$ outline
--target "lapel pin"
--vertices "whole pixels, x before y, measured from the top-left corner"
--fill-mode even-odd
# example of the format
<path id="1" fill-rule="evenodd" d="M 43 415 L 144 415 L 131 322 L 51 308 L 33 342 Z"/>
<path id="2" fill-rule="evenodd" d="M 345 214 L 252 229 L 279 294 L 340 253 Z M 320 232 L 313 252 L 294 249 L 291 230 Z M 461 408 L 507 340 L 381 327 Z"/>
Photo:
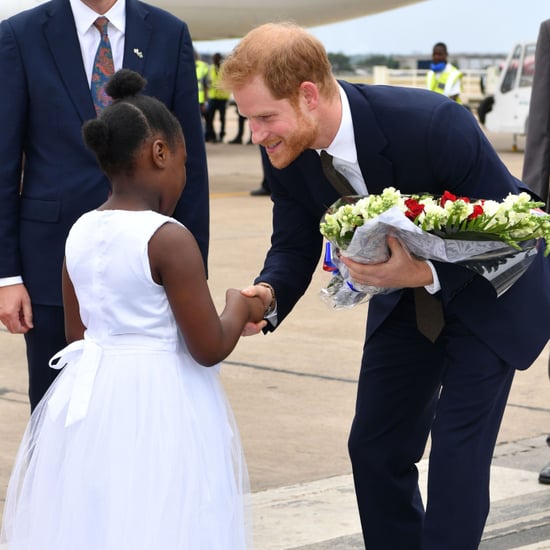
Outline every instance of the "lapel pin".
<path id="1" fill-rule="evenodd" d="M 133 52 L 134 52 L 135 55 L 141 59 L 143 58 L 143 54 L 138 48 L 134 48 Z"/>

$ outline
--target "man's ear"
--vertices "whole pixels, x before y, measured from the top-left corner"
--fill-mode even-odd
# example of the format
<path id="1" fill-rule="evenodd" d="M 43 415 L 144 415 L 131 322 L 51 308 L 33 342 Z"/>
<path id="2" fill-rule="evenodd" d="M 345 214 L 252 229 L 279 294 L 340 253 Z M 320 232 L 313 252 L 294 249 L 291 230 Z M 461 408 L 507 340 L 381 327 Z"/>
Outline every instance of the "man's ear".
<path id="1" fill-rule="evenodd" d="M 152 160 L 155 165 L 160 168 L 164 168 L 166 162 L 167 156 L 168 151 L 166 143 L 160 139 L 155 139 L 151 146 Z"/>
<path id="2" fill-rule="evenodd" d="M 308 81 L 303 81 L 300 86 L 300 90 L 301 96 L 305 102 L 306 106 L 308 110 L 313 110 L 317 108 L 319 100 L 319 90 L 316 84 Z"/>

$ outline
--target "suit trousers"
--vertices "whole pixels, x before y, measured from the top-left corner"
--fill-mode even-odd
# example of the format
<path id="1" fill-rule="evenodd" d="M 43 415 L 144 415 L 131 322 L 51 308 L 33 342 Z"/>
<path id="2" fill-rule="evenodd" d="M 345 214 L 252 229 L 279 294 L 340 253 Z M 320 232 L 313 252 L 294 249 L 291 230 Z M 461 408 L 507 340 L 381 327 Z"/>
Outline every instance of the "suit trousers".
<path id="1" fill-rule="evenodd" d="M 359 383 L 355 415 L 349 439 L 349 448 L 364 539 L 368 550 L 474 550 L 478 548 L 489 510 L 489 480 L 492 455 L 515 370 L 505 363 L 454 316 L 447 315 L 445 328 L 434 345 L 417 330 L 412 292 L 405 292 L 392 313 L 365 344 Z M 416 464 L 422 457 L 431 432 L 428 482 L 428 495 L 425 509 L 419 490 Z"/>
<path id="2" fill-rule="evenodd" d="M 34 326 L 25 336 L 27 355 L 29 379 L 29 398 L 32 412 L 60 371 L 49 367 L 49 360 L 59 350 L 66 346 L 66 341 L 64 325 L 64 315 L 63 308 L 58 306 L 51 306 L 33 305 L 33 322 Z"/>

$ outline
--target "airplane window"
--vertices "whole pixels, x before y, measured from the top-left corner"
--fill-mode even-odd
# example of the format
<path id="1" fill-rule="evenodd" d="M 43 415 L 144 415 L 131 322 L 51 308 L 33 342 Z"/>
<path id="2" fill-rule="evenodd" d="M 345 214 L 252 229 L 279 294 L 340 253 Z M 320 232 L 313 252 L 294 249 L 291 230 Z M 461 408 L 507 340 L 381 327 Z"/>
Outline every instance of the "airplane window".
<path id="1" fill-rule="evenodd" d="M 514 52 L 506 69 L 506 72 L 501 84 L 501 92 L 506 93 L 512 90 L 514 86 L 517 76 L 521 55 L 521 46 L 518 45 L 515 49 Z"/>
<path id="2" fill-rule="evenodd" d="M 521 87 L 528 87 L 532 86 L 535 67 L 535 52 L 536 44 L 531 44 L 526 47 L 524 57 L 522 75 L 521 73 L 519 85 Z"/>

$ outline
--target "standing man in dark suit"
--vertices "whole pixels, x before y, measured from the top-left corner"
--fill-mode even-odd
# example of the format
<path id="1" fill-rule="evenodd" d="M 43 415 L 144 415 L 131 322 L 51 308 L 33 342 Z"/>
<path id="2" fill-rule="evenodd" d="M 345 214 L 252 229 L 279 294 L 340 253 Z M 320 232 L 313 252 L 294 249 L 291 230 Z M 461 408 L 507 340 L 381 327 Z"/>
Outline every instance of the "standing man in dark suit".
<path id="1" fill-rule="evenodd" d="M 70 227 L 79 216 L 104 202 L 109 193 L 109 184 L 92 154 L 84 145 L 81 132 L 83 122 L 96 116 L 91 91 L 92 71 L 101 36 L 94 23 L 101 14 L 109 20 L 107 28 L 115 70 L 124 67 L 140 72 L 148 81 L 145 92 L 160 99 L 175 113 L 183 128 L 187 146 L 187 184 L 174 216 L 191 230 L 198 242 L 206 265 L 209 239 L 209 203 L 206 161 L 199 109 L 193 47 L 186 24 L 167 12 L 135 0 L 53 0 L 14 16 L 0 23 L 0 72 L 3 76 L 0 92 L 0 125 L 4 130 L 0 135 L 0 301 L 0 319 L 12 333 L 25 333 L 29 371 L 29 394 L 32 409 L 36 405 L 58 372 L 48 367 L 48 359 L 65 344 L 61 288 L 61 272 L 65 240 Z"/>
<path id="2" fill-rule="evenodd" d="M 550 172 L 550 18 L 541 23 L 537 40 L 535 55 L 535 70 L 529 108 L 529 120 L 524 159 L 522 179 L 546 204 L 546 211 L 550 213 L 550 192 L 549 188 Z M 550 485 L 550 462 L 542 468 L 539 474 L 539 482 Z M 550 359 L 549 357 L 548 373 L 550 379 Z M 550 446 L 550 434 L 547 438 L 547 442 Z"/>
<path id="3" fill-rule="evenodd" d="M 454 264 L 421 261 L 408 254 L 396 238 L 387 238 L 392 257 L 384 264 L 366 265 L 344 260 L 354 280 L 368 285 L 403 289 L 386 295 L 375 295 L 370 302 L 355 414 L 349 442 L 356 491 L 365 542 L 368 550 L 475 550 L 479 545 L 489 508 L 489 481 L 492 456 L 514 372 L 531 366 L 550 336 L 550 258 L 544 258 L 541 249 L 525 274 L 499 299 L 489 283 L 471 270 Z M 262 329 L 271 331 L 282 322 L 305 291 L 320 260 L 323 240 L 318 229 L 321 216 L 339 195 L 323 174 L 319 153 L 326 149 L 340 168 L 346 165 L 355 194 L 378 193 L 392 185 L 406 195 L 422 191 L 438 195 L 447 190 L 460 196 L 483 197 L 497 200 L 528 189 L 510 174 L 467 110 L 445 97 L 424 90 L 354 84 L 334 80 L 324 46 L 316 39 L 295 25 L 281 23 L 258 26 L 241 41 L 223 65 L 224 85 L 232 90 L 240 112 L 248 118 L 254 142 L 264 147 L 271 161 L 269 176 L 273 206 L 273 234 L 264 265 L 253 286 L 242 292 L 261 297 L 266 307 L 266 320 L 247 329 L 250 334 Z M 446 321 L 439 335 L 426 336 L 417 328 L 415 295 L 432 294 Z M 427 507 L 422 504 L 415 463 L 421 459 L 431 432 Z"/>

